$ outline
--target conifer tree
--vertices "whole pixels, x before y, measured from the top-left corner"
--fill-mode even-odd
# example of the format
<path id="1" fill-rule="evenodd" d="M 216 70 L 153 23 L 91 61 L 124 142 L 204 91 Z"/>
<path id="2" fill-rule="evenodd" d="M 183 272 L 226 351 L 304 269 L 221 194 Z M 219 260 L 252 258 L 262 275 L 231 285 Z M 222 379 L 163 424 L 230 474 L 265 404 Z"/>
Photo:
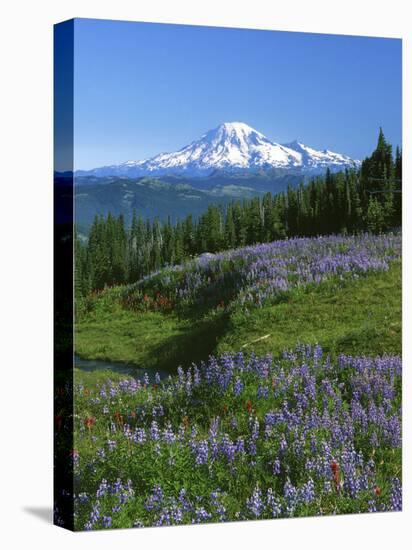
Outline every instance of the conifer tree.
<path id="1" fill-rule="evenodd" d="M 213 204 L 196 219 L 191 215 L 173 224 L 169 216 L 167 221 L 143 219 L 134 212 L 128 229 L 122 214 L 116 218 L 110 213 L 105 217 L 96 215 L 91 226 L 88 237 L 84 242 L 78 236 L 75 241 L 75 286 L 76 298 L 109 285 L 133 282 L 165 266 L 183 262 L 188 258 L 207 252 L 217 252 L 226 249 L 295 236 L 312 236 L 334 233 L 351 233 L 365 230 L 378 233 L 394 227 L 399 227 L 401 223 L 402 153 L 398 147 L 393 160 L 391 146 L 380 129 L 376 150 L 362 162 L 361 170 L 348 170 L 338 173 L 327 171 L 324 177 L 316 176 L 306 183 L 295 187 L 289 186 L 286 191 L 274 195 L 270 193 L 244 201 L 235 201 L 225 207 Z"/>

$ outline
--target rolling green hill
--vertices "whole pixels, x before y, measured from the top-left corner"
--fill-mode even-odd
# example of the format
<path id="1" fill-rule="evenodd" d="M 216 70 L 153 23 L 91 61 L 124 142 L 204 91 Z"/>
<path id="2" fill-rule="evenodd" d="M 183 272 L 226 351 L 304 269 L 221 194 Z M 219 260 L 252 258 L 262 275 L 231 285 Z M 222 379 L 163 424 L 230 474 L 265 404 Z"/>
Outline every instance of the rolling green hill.
<path id="1" fill-rule="evenodd" d="M 288 290 L 280 291 L 263 301 L 259 307 L 252 306 L 260 294 L 253 294 L 254 285 L 245 271 L 247 286 L 242 290 L 241 274 L 244 264 L 254 271 L 254 255 L 245 264 L 242 255 L 238 261 L 230 251 L 221 261 L 219 275 L 215 275 L 214 267 L 204 275 L 208 286 L 201 286 L 201 301 L 189 302 L 183 297 L 180 306 L 170 298 L 182 281 L 190 280 L 191 272 L 196 279 L 196 268 L 189 264 L 181 270 L 166 269 L 137 285 L 113 287 L 92 295 L 78 305 L 78 321 L 76 325 L 76 353 L 84 358 L 126 362 L 140 367 L 174 372 L 178 365 L 186 366 L 205 359 L 211 354 L 220 354 L 226 351 L 276 355 L 300 342 L 320 344 L 325 350 L 333 353 L 368 354 L 401 353 L 401 265 L 393 251 L 400 243 L 399 236 L 388 242 L 382 237 L 391 259 L 388 268 L 373 262 L 372 268 L 349 276 L 332 276 L 317 284 L 303 285 L 293 282 Z M 362 258 L 364 253 L 359 244 L 364 237 L 345 243 L 344 238 L 325 240 L 301 240 L 309 252 L 296 265 L 302 265 L 317 253 L 313 246 L 325 248 L 325 255 L 319 262 L 330 261 L 329 247 L 335 246 L 337 257 L 341 259 L 344 252 Z M 382 244 L 379 237 L 367 237 L 369 250 L 373 251 Z M 264 256 L 264 249 L 257 248 L 257 258 Z M 282 256 L 278 255 L 273 266 L 282 263 Z M 266 293 L 265 286 L 259 285 L 259 293 Z M 279 242 L 278 247 L 283 255 L 283 245 Z M 259 275 L 266 286 L 265 275 Z M 295 281 L 293 273 L 289 280 Z"/>

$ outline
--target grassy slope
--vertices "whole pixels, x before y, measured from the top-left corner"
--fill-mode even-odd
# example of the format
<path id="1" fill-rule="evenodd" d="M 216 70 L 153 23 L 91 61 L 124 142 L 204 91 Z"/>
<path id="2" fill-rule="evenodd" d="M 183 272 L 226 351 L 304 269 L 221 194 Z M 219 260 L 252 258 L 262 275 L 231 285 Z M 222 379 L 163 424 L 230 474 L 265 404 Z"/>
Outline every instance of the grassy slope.
<path id="1" fill-rule="evenodd" d="M 325 350 L 340 353 L 373 355 L 387 353 L 401 353 L 401 266 L 397 263 L 386 273 L 375 273 L 355 282 L 347 283 L 343 289 L 327 283 L 308 292 L 292 293 L 288 302 L 266 306 L 261 310 L 255 309 L 247 316 L 241 312 L 236 312 L 231 319 L 231 330 L 219 341 L 218 352 L 234 349 L 252 350 L 259 355 L 270 352 L 275 353 L 294 346 L 297 342 L 308 343 L 320 343 Z M 265 339 L 257 340 L 268 335 Z"/>
<path id="2" fill-rule="evenodd" d="M 300 342 L 318 342 L 328 351 L 361 354 L 401 353 L 401 263 L 395 263 L 388 272 L 374 273 L 339 288 L 329 282 L 311 290 L 292 291 L 288 296 L 288 301 L 253 310 L 247 315 L 241 311 L 235 311 L 229 314 L 223 311 L 213 311 L 202 317 L 195 315 L 191 318 L 181 319 L 174 313 L 134 313 L 122 309 L 115 300 L 111 300 L 109 290 L 104 301 L 97 303 L 94 312 L 80 322 L 76 328 L 76 352 L 84 358 L 122 361 L 148 368 L 163 370 L 174 370 L 178 364 L 188 365 L 193 361 L 197 362 L 212 353 L 220 353 L 226 350 L 276 354 Z"/>

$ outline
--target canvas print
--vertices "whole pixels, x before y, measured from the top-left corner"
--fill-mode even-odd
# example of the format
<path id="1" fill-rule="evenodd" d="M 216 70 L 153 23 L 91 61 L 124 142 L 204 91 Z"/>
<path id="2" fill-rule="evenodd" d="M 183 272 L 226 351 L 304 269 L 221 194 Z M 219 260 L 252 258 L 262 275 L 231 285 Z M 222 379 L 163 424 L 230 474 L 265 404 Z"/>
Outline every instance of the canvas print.
<path id="1" fill-rule="evenodd" d="M 56 275 L 55 358 L 55 523 L 77 531 L 396 511 L 402 509 L 401 419 L 402 393 L 401 334 L 401 248 L 402 182 L 401 41 L 397 39 L 83 19 L 75 19 L 55 26 L 55 271 Z"/>

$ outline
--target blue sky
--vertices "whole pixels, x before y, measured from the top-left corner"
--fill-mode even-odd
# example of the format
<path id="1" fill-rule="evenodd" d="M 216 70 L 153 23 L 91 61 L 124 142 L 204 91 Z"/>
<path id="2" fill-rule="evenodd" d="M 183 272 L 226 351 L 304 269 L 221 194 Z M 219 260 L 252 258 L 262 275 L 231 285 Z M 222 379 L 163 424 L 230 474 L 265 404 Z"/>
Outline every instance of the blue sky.
<path id="1" fill-rule="evenodd" d="M 177 150 L 222 122 L 243 121 L 281 144 L 296 139 L 316 148 L 326 148 L 362 159 L 372 151 L 376 143 L 379 125 L 393 145 L 401 144 L 401 40 L 375 38 L 141 23 L 75 19 L 75 169 L 82 169 L 147 158 L 161 152 Z"/>

